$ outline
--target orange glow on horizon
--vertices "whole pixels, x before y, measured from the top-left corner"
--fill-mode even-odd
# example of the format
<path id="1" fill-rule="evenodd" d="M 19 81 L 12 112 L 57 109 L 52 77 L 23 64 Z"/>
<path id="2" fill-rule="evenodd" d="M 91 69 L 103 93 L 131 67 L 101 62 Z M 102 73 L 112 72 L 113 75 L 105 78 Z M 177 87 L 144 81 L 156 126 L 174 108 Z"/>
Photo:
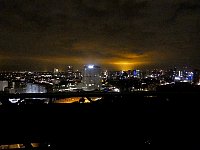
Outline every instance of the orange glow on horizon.
<path id="1" fill-rule="evenodd" d="M 48 70 L 49 67 L 52 67 L 59 68 L 60 71 L 64 71 L 66 65 L 70 64 L 75 66 L 76 69 L 77 65 L 80 70 L 82 66 L 86 64 L 96 64 L 103 67 L 112 69 L 123 70 L 131 70 L 139 67 L 143 67 L 143 65 L 148 65 L 152 63 L 154 63 L 156 55 L 155 52 L 151 52 L 143 54 L 140 55 L 128 52 L 124 52 L 123 54 L 117 53 L 113 50 L 109 50 L 105 52 L 104 56 L 98 56 L 98 54 L 95 54 L 92 50 L 91 55 L 89 54 L 86 56 L 81 56 L 83 55 L 77 56 L 73 56 L 59 55 L 53 56 L 49 55 L 43 56 L 33 56 L 23 57 L 19 56 L 13 57 L 8 56 L 6 57 L 8 61 L 19 59 L 22 61 L 27 62 L 37 62 L 37 64 L 41 64 L 43 68 L 43 70 Z"/>
<path id="2" fill-rule="evenodd" d="M 148 63 L 149 62 L 130 62 L 122 61 L 119 61 L 111 63 L 111 65 L 114 65 L 117 69 L 122 70 L 131 70 L 135 68 L 136 67 L 140 66 L 140 65 Z"/>

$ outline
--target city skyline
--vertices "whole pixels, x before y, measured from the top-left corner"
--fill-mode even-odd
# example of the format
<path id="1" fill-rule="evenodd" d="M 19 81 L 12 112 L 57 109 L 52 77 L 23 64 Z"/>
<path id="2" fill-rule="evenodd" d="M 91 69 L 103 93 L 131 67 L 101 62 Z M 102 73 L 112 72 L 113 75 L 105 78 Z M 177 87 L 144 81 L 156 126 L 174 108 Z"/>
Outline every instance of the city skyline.
<path id="1" fill-rule="evenodd" d="M 10 69 L 4 69 L 6 70 L 0 69 L 0 72 L 55 72 L 53 73 L 57 72 L 57 73 L 61 72 L 65 72 L 67 73 L 69 69 L 70 66 L 75 73 L 76 71 L 80 72 L 84 71 L 85 66 L 97 66 L 101 67 L 102 71 L 130 71 L 137 70 L 148 71 L 163 70 L 167 71 L 168 70 L 183 70 L 181 71 L 185 70 L 189 71 L 200 70 L 200 68 L 195 67 L 188 65 L 176 66 L 178 65 L 170 65 L 162 67 L 162 66 L 158 64 L 153 66 L 153 65 L 149 67 L 134 67 L 127 65 L 122 65 L 117 68 L 110 67 L 100 64 L 93 64 L 89 63 L 91 64 L 82 64 L 78 65 L 64 64 L 62 66 L 56 65 L 48 67 L 45 67 L 45 69 L 30 69 L 32 68 L 24 69 L 18 69 L 14 68 L 9 70 Z M 38 67 L 36 66 L 35 66 L 36 68 Z"/>
<path id="2" fill-rule="evenodd" d="M 56 67 L 62 69 L 69 64 L 81 69 L 84 64 L 97 64 L 105 68 L 116 70 L 126 70 L 138 68 L 169 68 L 172 66 L 190 66 L 193 68 L 200 68 L 199 52 L 200 42 L 199 36 L 200 10 L 200 2 L 196 0 L 166 0 L 162 1 L 158 0 L 153 1 L 143 0 L 122 0 L 108 1 L 104 0 L 100 1 L 88 0 L 62 0 L 58 1 L 54 0 L 50 1 L 44 0 L 26 1 L 28 0 L 0 0 L 0 17 L 1 21 L 0 28 L 0 70 L 6 71 L 13 70 L 26 70 L 41 71 L 50 70 Z"/>

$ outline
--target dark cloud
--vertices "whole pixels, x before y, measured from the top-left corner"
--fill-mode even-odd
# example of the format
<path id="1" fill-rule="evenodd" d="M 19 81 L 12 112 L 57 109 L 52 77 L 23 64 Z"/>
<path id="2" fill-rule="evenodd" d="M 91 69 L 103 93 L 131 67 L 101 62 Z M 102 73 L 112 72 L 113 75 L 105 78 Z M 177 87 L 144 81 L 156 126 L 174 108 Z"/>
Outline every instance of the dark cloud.
<path id="1" fill-rule="evenodd" d="M 108 0 L 52 0 L 0 0 L 0 58 L 1 66 L 13 66 L 17 65 L 21 69 L 30 67 L 33 63 L 41 69 L 45 66 L 58 66 L 70 64 L 78 65 L 86 63 L 97 63 L 105 65 L 103 66 L 114 64 L 138 64 L 131 66 L 138 67 L 141 62 L 141 66 L 147 63 L 147 65 L 160 64 L 167 66 L 172 64 L 177 65 L 182 65 L 186 63 L 195 66 L 200 66 L 199 56 L 200 57 L 199 49 L 200 45 L 199 33 L 200 35 L 200 2 L 196 0 Z"/>
<path id="2" fill-rule="evenodd" d="M 194 1 L 188 2 L 190 1 L 184 1 L 184 2 L 177 4 L 176 7 L 174 14 L 173 16 L 172 14 L 171 20 L 174 21 L 181 15 L 184 13 L 190 13 L 188 14 L 195 13 L 199 13 L 200 11 L 200 2 L 198 1 Z"/>

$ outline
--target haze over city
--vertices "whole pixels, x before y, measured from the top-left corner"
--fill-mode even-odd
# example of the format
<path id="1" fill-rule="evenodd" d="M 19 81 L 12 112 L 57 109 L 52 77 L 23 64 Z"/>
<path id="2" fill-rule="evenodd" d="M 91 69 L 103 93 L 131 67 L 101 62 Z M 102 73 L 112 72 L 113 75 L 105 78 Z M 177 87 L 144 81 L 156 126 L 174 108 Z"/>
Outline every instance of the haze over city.
<path id="1" fill-rule="evenodd" d="M 198 69 L 200 65 L 199 57 L 200 57 L 199 49 L 200 45 L 199 33 L 200 19 L 200 2 L 197 0 L 166 0 L 162 1 L 156 0 L 103 0 L 99 1 L 95 0 L 36 0 L 32 1 L 22 0 L 0 0 L 0 70 L 48 70 L 56 67 L 63 69 L 69 64 L 81 69 L 84 64 L 98 64 L 106 68 L 115 69 L 115 70 L 156 67 L 166 67 L 174 65 L 181 66 L 187 65 Z"/>

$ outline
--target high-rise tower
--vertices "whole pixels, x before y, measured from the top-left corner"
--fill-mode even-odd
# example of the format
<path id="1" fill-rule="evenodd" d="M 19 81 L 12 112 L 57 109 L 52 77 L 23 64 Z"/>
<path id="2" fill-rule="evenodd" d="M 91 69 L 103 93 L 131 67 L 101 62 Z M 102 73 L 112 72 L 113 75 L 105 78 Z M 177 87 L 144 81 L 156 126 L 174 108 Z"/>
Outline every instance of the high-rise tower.
<path id="1" fill-rule="evenodd" d="M 101 88 L 102 84 L 101 72 L 101 68 L 99 66 L 93 65 L 85 65 L 83 71 L 83 86 L 84 84 L 83 90 L 87 91 L 98 90 Z"/>

